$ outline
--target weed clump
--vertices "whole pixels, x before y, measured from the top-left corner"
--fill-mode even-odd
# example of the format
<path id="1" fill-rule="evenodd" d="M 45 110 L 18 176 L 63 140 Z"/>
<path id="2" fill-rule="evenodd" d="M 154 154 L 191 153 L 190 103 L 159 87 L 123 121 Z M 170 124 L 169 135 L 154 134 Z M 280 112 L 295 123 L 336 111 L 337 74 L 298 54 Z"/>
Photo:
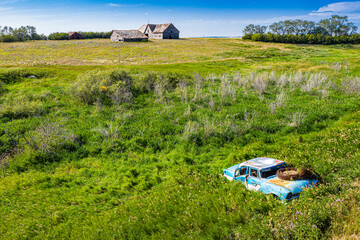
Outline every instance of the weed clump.
<path id="1" fill-rule="evenodd" d="M 34 167 L 40 164 L 45 164 L 59 160 L 62 153 L 76 151 L 82 143 L 80 139 L 76 136 L 67 128 L 63 126 L 63 122 L 59 122 L 45 121 L 45 122 L 36 127 L 34 130 L 24 133 L 21 131 L 7 131 L 6 135 L 13 139 L 16 135 L 16 144 L 14 144 L 14 148 L 16 148 L 18 153 L 15 159 L 11 163 L 12 168 L 17 171 L 23 171 L 31 167 Z"/>
<path id="2" fill-rule="evenodd" d="M 1 80 L 0 82 L 0 97 L 5 91 L 6 93 L 7 89 L 6 90 L 5 85 Z"/>
<path id="3" fill-rule="evenodd" d="M 7 83 L 5 84 L 10 84 L 22 81 L 24 79 L 29 79 L 33 78 L 37 79 L 46 77 L 49 73 L 48 72 L 40 71 L 30 71 L 25 69 L 17 68 L 15 69 L 9 69 L 0 71 L 0 82 Z"/>
<path id="4" fill-rule="evenodd" d="M 38 100 L 32 100 L 25 96 L 21 96 L 13 99 L 8 99 L 1 104 L 0 105 L 0 117 L 4 117 L 12 118 L 16 119 L 42 115 L 46 110 L 44 107 L 42 102 Z"/>
<path id="5" fill-rule="evenodd" d="M 347 94 L 360 94 L 360 78 L 358 77 L 351 79 L 347 79 L 347 80 L 342 82 L 342 84 L 343 92 Z"/>
<path id="6" fill-rule="evenodd" d="M 133 78 L 128 72 L 124 71 L 112 70 L 107 71 L 93 71 L 80 75 L 77 80 L 72 86 L 71 92 L 73 96 L 87 104 L 93 104 L 97 101 L 101 101 L 105 105 L 117 104 L 121 104 L 127 102 L 131 102 L 133 95 Z"/>

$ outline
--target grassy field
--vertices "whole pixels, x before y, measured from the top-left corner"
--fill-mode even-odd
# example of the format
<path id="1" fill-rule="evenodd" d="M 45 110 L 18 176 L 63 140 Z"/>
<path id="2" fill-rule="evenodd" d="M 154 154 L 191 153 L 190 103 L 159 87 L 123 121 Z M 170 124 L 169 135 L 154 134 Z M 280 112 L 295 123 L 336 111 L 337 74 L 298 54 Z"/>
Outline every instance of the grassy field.
<path id="1" fill-rule="evenodd" d="M 265 239 L 358 239 L 360 235 L 360 110 L 360 45 L 323 46 L 256 43 L 233 39 L 185 39 L 177 41 L 153 41 L 146 43 L 112 43 L 108 40 L 44 41 L 0 44 L 0 236 L 4 239 Z M 284 204 L 271 196 L 247 191 L 242 185 L 225 181 L 222 176 L 222 169 L 251 158 L 265 156 L 284 160 L 291 166 L 311 168 L 321 176 L 323 182 L 317 188 L 306 190 L 299 200 Z"/>
<path id="2" fill-rule="evenodd" d="M 220 73 L 227 72 L 256 70 L 263 69 L 279 71 L 298 70 L 329 70 L 338 62 L 348 64 L 352 73 L 360 74 L 358 51 L 360 47 L 356 45 L 317 46 L 245 42 L 239 39 L 208 39 L 187 39 L 175 41 L 171 40 L 153 40 L 149 42 L 137 43 L 112 43 L 108 39 L 73 41 L 39 41 L 19 43 L 4 43 L 0 45 L 0 66 L 7 67 L 26 67 L 64 69 L 87 69 L 101 66 L 105 68 L 116 65 L 128 69 L 141 69 L 161 71 L 163 70 L 172 71 L 211 73 L 216 72 Z"/>

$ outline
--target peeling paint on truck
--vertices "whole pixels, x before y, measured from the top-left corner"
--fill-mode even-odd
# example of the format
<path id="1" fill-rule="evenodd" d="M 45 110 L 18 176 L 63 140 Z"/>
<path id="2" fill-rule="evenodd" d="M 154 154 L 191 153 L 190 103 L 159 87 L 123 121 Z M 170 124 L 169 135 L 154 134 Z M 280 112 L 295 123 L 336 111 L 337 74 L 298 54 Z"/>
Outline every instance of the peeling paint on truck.
<path id="1" fill-rule="evenodd" d="M 318 182 L 317 180 L 313 180 L 305 179 L 290 181 L 279 179 L 276 175 L 277 170 L 287 167 L 286 166 L 285 162 L 280 160 L 269 158 L 264 157 L 250 160 L 243 163 L 232 166 L 227 169 L 223 169 L 224 175 L 228 180 L 236 182 L 237 181 L 244 183 L 247 189 L 255 191 L 260 191 L 266 194 L 271 194 L 275 195 L 281 199 L 282 201 L 294 199 L 299 197 L 301 192 L 306 188 L 310 188 L 316 185 Z"/>

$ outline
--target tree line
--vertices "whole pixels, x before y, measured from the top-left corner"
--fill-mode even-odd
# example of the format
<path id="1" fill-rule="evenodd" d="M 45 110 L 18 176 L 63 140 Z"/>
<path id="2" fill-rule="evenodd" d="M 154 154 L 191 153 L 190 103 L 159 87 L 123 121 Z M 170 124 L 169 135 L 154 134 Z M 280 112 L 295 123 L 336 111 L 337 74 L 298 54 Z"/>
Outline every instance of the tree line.
<path id="1" fill-rule="evenodd" d="M 18 28 L 14 28 L 9 26 L 3 26 L 5 27 L 0 26 L 0 42 L 22 42 L 30 40 L 69 40 L 69 33 L 60 32 L 52 33 L 47 36 L 43 34 L 37 34 L 36 27 L 27 25 L 29 26 L 22 26 Z M 84 39 L 103 38 L 110 38 L 111 32 L 79 32 L 83 37 Z"/>
<path id="2" fill-rule="evenodd" d="M 324 19 L 318 22 L 297 19 L 295 20 L 288 20 L 276 22 L 268 26 L 264 26 L 251 24 L 245 27 L 243 31 L 244 34 L 243 39 L 247 39 L 257 41 L 287 43 L 298 43 L 321 44 L 331 44 L 350 43 L 355 44 L 360 43 L 360 35 L 356 33 L 357 29 L 354 23 L 350 22 L 349 21 L 347 16 L 342 16 L 334 15 L 327 19 Z"/>
<path id="3" fill-rule="evenodd" d="M 45 35 L 41 34 L 42 35 L 37 34 L 35 26 L 31 26 L 27 25 L 29 26 L 22 26 L 18 28 L 15 28 L 7 26 L 1 27 L 0 25 L 0 42 L 20 42 L 30 40 L 44 40 L 48 38 Z"/>
<path id="4" fill-rule="evenodd" d="M 110 38 L 112 32 L 84 32 L 80 31 L 79 34 L 81 34 L 84 39 L 88 39 L 103 38 Z M 69 33 L 59 32 L 55 32 L 57 33 L 52 33 L 48 36 L 48 40 L 69 40 Z"/>

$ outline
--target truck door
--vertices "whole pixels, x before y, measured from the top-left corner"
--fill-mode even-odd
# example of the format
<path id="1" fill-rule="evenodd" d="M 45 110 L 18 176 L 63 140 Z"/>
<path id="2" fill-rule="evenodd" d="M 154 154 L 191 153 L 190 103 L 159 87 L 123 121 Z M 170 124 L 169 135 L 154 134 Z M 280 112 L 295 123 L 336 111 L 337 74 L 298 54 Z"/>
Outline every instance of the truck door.
<path id="1" fill-rule="evenodd" d="M 235 181 L 240 181 L 245 182 L 245 180 L 247 172 L 247 168 L 248 167 L 244 166 L 239 168 L 235 171 L 234 180 Z"/>
<path id="2" fill-rule="evenodd" d="M 253 168 L 249 168 L 248 176 L 247 178 L 246 185 L 249 190 L 255 190 L 255 191 L 259 190 L 261 182 L 258 169 Z"/>

